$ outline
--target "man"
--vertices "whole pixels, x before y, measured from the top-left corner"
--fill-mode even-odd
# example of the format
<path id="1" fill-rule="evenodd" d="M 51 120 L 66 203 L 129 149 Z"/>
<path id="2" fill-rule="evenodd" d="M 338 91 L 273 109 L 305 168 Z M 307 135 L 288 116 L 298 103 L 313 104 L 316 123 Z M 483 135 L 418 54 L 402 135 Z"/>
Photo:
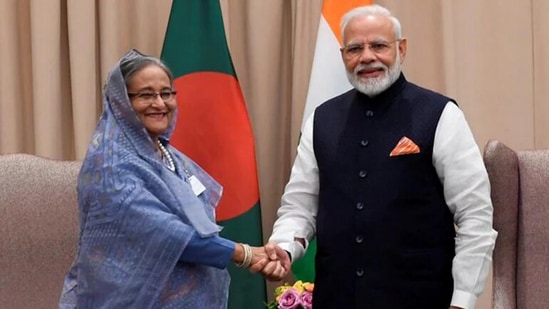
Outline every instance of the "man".
<path id="1" fill-rule="evenodd" d="M 407 40 L 401 36 L 400 22 L 386 9 L 376 4 L 352 9 L 342 19 L 343 46 L 341 55 L 353 89 L 320 105 L 306 122 L 289 181 L 286 187 L 270 241 L 278 243 L 294 260 L 302 257 L 309 240 L 316 236 L 318 245 L 315 263 L 316 273 L 313 305 L 314 309 L 339 308 L 474 308 L 478 296 L 482 293 L 491 262 L 491 256 L 497 233 L 492 228 L 492 210 L 488 177 L 477 145 L 462 113 L 451 99 L 408 82 L 400 70 L 406 55 Z"/>

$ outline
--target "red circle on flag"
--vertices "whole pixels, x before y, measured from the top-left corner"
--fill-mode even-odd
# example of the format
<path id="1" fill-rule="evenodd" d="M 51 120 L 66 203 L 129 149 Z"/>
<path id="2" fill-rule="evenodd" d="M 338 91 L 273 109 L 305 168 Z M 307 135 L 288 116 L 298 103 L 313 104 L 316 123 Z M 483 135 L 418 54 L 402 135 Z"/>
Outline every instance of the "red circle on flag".
<path id="1" fill-rule="evenodd" d="M 223 194 L 219 205 L 216 210 L 216 220 L 222 221 L 234 218 L 250 210 L 259 200 L 259 194 L 255 154 L 253 135 L 246 107 L 239 84 L 235 77 L 227 74 L 216 72 L 198 72 L 178 77 L 173 84 L 177 92 L 178 116 L 175 131 L 171 139 L 173 145 L 196 162 L 223 186 Z"/>

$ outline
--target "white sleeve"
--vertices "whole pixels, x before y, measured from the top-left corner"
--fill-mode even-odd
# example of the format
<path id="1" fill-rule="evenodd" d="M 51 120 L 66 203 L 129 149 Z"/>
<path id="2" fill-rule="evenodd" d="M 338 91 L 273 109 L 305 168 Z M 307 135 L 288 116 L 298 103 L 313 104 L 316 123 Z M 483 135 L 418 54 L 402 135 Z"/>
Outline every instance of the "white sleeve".
<path id="1" fill-rule="evenodd" d="M 274 224 L 273 232 L 269 240 L 278 243 L 280 247 L 290 252 L 293 261 L 300 258 L 304 255 L 305 249 L 300 243 L 294 241 L 294 237 L 304 238 L 308 244 L 315 234 L 315 226 L 318 207 L 318 193 L 319 189 L 318 168 L 313 146 L 313 127 L 314 111 L 306 121 L 297 150 L 297 154 L 292 168 L 290 177 L 281 200 L 281 205 L 277 212 L 278 217 Z"/>
<path id="2" fill-rule="evenodd" d="M 443 112 L 436 130 L 433 149 L 433 164 L 443 185 L 445 200 L 453 216 L 457 231 L 455 248 L 456 255 L 453 261 L 452 271 L 454 282 L 454 290 L 451 305 L 469 309 L 474 309 L 478 296 L 483 292 L 486 280 L 492 260 L 492 253 L 497 233 L 492 227 L 493 211 L 490 195 L 490 186 L 488 177 L 480 151 L 462 112 L 454 103 L 448 102 Z"/>

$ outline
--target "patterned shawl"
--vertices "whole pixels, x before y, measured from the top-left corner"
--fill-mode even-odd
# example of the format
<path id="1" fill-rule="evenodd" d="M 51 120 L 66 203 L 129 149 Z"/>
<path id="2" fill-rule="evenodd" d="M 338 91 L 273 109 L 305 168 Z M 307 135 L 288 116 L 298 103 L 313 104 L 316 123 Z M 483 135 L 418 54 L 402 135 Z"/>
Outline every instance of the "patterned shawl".
<path id="1" fill-rule="evenodd" d="M 180 256 L 194 233 L 204 237 L 218 234 L 220 227 L 215 224 L 214 211 L 221 195 L 221 186 L 195 163 L 167 143 L 174 128 L 176 116 L 161 139 L 172 154 L 179 174 L 169 171 L 157 155 L 153 141 L 131 106 L 120 67 L 121 62 L 131 57 L 142 57 L 138 51 L 130 50 L 119 62 L 109 74 L 104 91 L 103 112 L 94 133 L 78 179 L 78 198 L 80 214 L 80 236 L 77 259 L 66 277 L 59 308 L 226 308 L 228 295 L 229 279 L 227 271 L 201 265 L 179 262 Z M 197 177 L 207 189 L 197 197 L 192 191 L 184 170 Z"/>

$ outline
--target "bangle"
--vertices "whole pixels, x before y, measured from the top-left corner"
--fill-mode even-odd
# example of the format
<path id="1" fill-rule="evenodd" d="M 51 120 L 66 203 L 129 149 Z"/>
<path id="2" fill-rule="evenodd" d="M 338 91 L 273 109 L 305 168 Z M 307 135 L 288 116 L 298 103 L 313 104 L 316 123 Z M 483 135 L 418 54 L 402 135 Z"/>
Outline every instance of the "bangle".
<path id="1" fill-rule="evenodd" d="M 248 268 L 251 264 L 253 256 L 253 253 L 251 247 L 247 244 L 241 243 L 240 245 L 243 247 L 244 255 L 243 261 L 240 263 L 235 263 L 237 267 L 242 268 Z"/>

